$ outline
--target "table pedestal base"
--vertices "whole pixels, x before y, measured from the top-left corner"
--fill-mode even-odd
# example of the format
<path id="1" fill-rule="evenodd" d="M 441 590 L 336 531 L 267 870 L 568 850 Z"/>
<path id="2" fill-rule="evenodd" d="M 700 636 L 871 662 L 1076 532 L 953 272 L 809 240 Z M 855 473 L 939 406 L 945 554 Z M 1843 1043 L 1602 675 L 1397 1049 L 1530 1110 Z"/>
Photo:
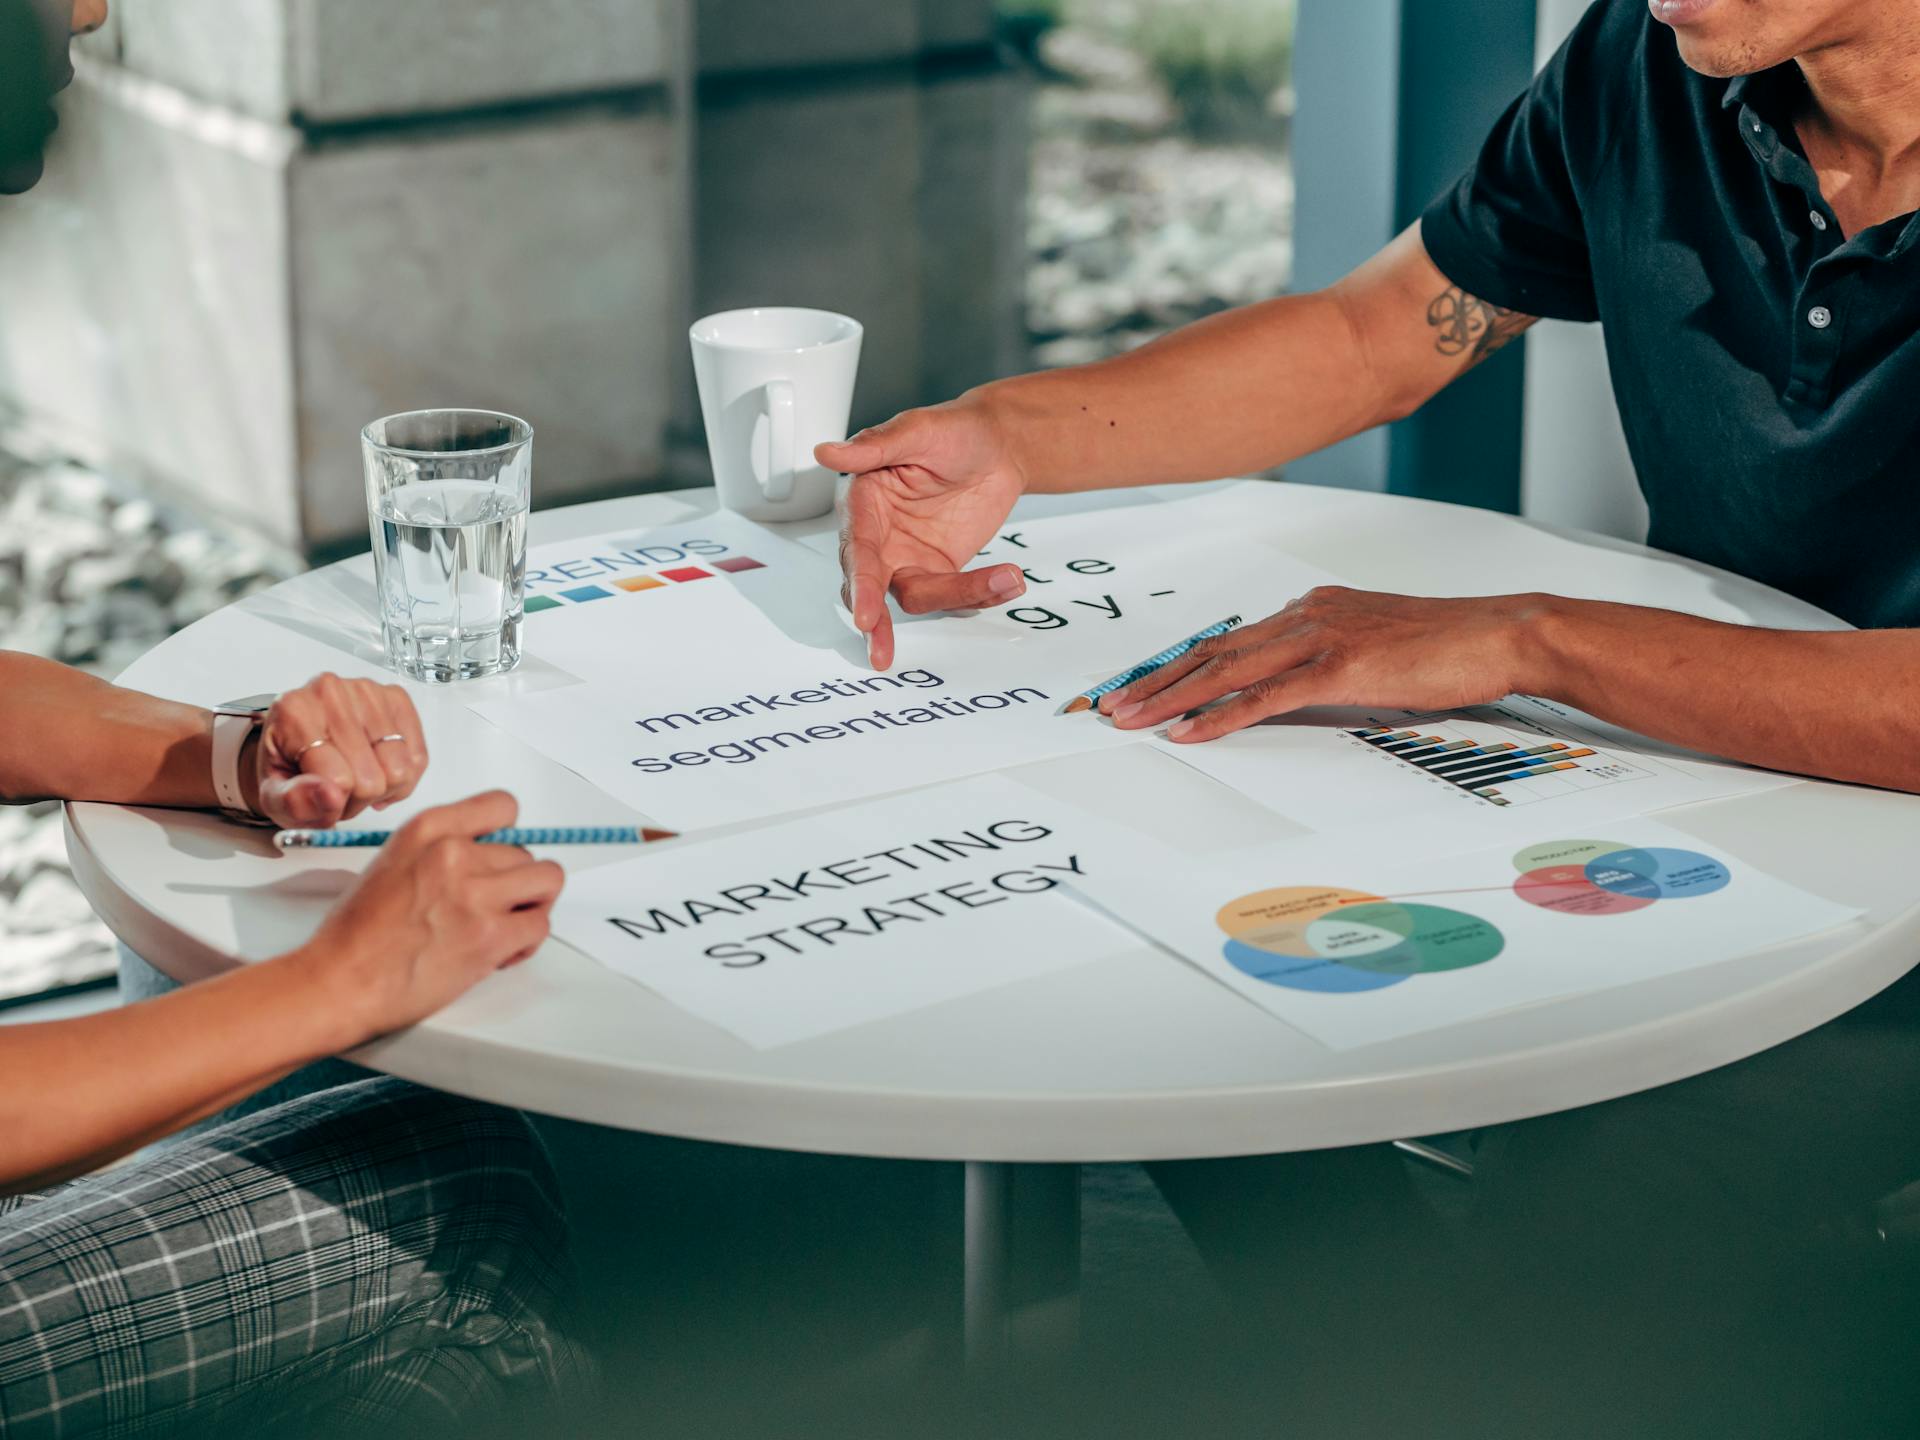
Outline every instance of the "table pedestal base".
<path id="1" fill-rule="evenodd" d="M 1078 1165 L 967 1162 L 962 1181 L 963 1272 L 961 1290 L 961 1337 L 965 1364 L 970 1374 L 990 1374 L 1016 1361 L 1058 1359 L 1078 1344 L 1080 1320 L 1080 1175 Z"/>

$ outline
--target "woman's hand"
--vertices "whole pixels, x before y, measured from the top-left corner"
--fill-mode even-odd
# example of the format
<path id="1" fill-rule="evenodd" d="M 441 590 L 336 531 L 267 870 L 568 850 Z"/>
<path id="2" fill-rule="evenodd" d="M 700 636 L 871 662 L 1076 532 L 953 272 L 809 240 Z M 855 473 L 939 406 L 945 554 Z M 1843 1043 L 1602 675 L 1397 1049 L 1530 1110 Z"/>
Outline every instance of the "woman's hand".
<path id="1" fill-rule="evenodd" d="M 427 764 L 428 755 L 418 715 L 408 693 L 400 686 L 325 674 L 278 698 L 253 742 L 254 760 L 243 761 L 242 773 L 252 775 L 256 794 L 247 798 L 257 812 L 285 828 L 324 828 L 358 815 L 367 808 L 383 809 L 411 795 Z"/>
<path id="2" fill-rule="evenodd" d="M 868 637 L 870 664 L 884 670 L 893 663 L 894 637 L 885 597 L 891 593 L 907 613 L 984 608 L 1005 604 L 1024 592 L 1026 582 L 1017 564 L 964 569 L 1002 524 L 1027 484 L 986 404 L 965 395 L 949 404 L 906 412 L 843 443 L 817 446 L 815 456 L 825 466 L 855 476 L 846 498 L 841 537 L 842 597 L 860 631 Z"/>
<path id="3" fill-rule="evenodd" d="M 0 1194 L 30 1190 L 81 1174 L 244 1097 L 307 1062 L 347 1050 L 430 1015 L 496 969 L 531 955 L 548 934 L 549 912 L 565 878 L 559 866 L 506 846 L 476 843 L 476 837 L 514 822 L 518 809 L 510 796 L 496 792 L 425 812 L 399 831 L 306 945 L 273 960 L 237 968 L 153 999 L 74 1019 L 12 1028 L 0 1050 Z"/>
<path id="4" fill-rule="evenodd" d="M 548 935 L 551 908 L 564 883 L 564 870 L 553 861 L 537 861 L 519 847 L 479 843 L 476 837 L 514 824 L 518 807 L 511 795 L 496 791 L 424 812 L 395 833 L 357 885 L 326 919 L 312 940 L 288 959 L 319 976 L 325 1003 L 338 1009 L 341 1049 L 425 1018 L 498 969 L 529 957 Z"/>
<path id="5" fill-rule="evenodd" d="M 1409 597 L 1328 586 L 1316 588 L 1264 622 L 1211 639 L 1154 674 L 1102 699 L 1099 707 L 1122 730 L 1153 727 L 1229 697 L 1233 698 L 1169 727 L 1168 738 L 1182 743 L 1210 740 L 1276 715 L 1311 706 L 1367 705 L 1419 710 L 1441 710 L 1482 703 L 1528 688 L 1522 676 L 1528 625 L 1546 608 L 1547 597 L 1525 595 L 1448 599 Z"/>

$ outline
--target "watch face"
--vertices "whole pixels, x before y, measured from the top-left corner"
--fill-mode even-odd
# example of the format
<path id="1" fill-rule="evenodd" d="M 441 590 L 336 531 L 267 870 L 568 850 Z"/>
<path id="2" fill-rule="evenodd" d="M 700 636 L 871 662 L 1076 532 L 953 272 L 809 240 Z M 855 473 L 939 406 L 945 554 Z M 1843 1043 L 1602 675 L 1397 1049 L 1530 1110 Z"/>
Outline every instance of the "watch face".
<path id="1" fill-rule="evenodd" d="M 277 694 L 265 693 L 221 703 L 214 708 L 217 713 L 239 715 L 257 715 L 266 712 L 278 698 Z"/>

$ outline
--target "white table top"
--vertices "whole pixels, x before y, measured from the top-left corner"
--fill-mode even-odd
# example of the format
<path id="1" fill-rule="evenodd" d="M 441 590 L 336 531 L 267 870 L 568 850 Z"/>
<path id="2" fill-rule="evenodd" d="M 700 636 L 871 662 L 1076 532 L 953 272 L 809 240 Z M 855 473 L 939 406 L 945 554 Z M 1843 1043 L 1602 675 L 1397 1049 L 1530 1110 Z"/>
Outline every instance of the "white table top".
<path id="1" fill-rule="evenodd" d="M 446 1090 L 559 1116 L 679 1136 L 788 1149 L 912 1158 L 1067 1162 L 1266 1153 L 1438 1133 L 1591 1103 L 1714 1068 L 1804 1032 L 1851 1008 L 1902 974 L 1920 953 L 1910 856 L 1920 852 L 1920 798 L 1812 782 L 1662 814 L 1661 819 L 1833 900 L 1866 908 L 1869 923 L 1682 975 L 1346 1052 L 1327 1051 L 1161 951 L 1139 951 L 782 1048 L 757 1051 L 555 941 L 427 1022 L 355 1053 L 362 1063 Z M 1808 629 L 1838 624 L 1810 607 L 1742 579 L 1637 547 L 1478 510 L 1370 494 L 1271 484 L 1246 496 L 1250 530 L 1358 585 L 1438 595 L 1540 590 L 1659 604 L 1724 618 Z M 123 940 L 161 970 L 185 980 L 282 951 L 306 939 L 367 853 L 335 850 L 278 857 L 265 837 L 207 816 L 81 804 L 69 808 L 69 848 L 86 895 Z M 294 685 L 320 670 L 381 676 L 369 558 L 364 556 L 295 579 L 189 627 L 129 668 L 124 683 L 203 703 Z M 1019 778 L 1091 809 L 1154 825 L 1159 834 L 1206 837 L 1193 860 L 1275 835 L 1275 816 L 1144 746 L 1021 767 Z M 478 719 L 461 702 L 474 693 L 415 686 L 434 758 L 418 804 L 501 785 L 521 796 L 526 823 L 627 823 L 633 815 L 575 775 Z M 712 506 L 705 491 L 635 497 L 535 515 L 533 543 L 680 520 Z M 1025 503 L 1022 515 L 1159 500 L 1161 491 Z M 480 686 L 556 683 L 531 656 L 517 676 Z M 827 520 L 787 528 L 798 537 L 832 528 Z M 621 858 L 595 849 L 574 864 Z"/>

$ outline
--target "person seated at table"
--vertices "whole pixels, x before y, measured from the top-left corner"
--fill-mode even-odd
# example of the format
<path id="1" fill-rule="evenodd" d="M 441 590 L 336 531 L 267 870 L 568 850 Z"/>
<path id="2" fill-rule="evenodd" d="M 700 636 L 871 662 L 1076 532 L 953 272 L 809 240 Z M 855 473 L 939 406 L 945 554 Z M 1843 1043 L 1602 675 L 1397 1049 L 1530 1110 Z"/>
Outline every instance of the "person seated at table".
<path id="1" fill-rule="evenodd" d="M 304 946 L 145 1002 L 76 1019 L 0 1027 L 0 1429 L 10 1440 L 182 1428 L 223 1434 L 294 1419 L 322 1433 L 414 1433 L 424 1425 L 489 1423 L 575 1399 L 586 1362 L 570 1337 L 572 1286 L 556 1177 L 524 1116 L 386 1078 L 361 1081 L 264 1110 L 114 1167 L 120 1157 L 233 1105 L 299 1067 L 418 1021 L 543 942 L 563 872 L 518 849 L 475 842 L 517 817 L 512 797 L 494 792 L 424 812 L 403 827 Z M 51 798 L 242 811 L 280 825 L 321 828 L 408 797 L 429 760 L 415 708 L 401 687 L 326 675 L 279 697 L 237 748 L 217 756 L 213 714 L 110 685 L 40 658 L 0 651 L 0 802 Z M 19 192 L 39 178 L 53 92 L 68 80 L 67 37 L 105 22 L 105 0 L 0 0 L 0 188 Z"/>
<path id="2" fill-rule="evenodd" d="M 1407 414 L 1545 317 L 1604 322 L 1614 388 L 1657 548 L 1736 572 L 1819 605 L 1860 629 L 1810 634 L 1728 624 L 1640 606 L 1533 593 L 1437 599 L 1324 587 L 1101 702 L 1114 724 L 1192 745 L 1310 705 L 1454 708 L 1521 692 L 1551 697 L 1651 736 L 1780 771 L 1920 792 L 1920 428 L 1920 23 L 1903 0 L 1602 0 L 1497 123 L 1473 166 L 1404 233 L 1334 286 L 1211 316 L 1117 359 L 993 383 L 818 449 L 821 462 L 851 475 L 842 541 L 843 592 L 879 668 L 896 656 L 888 596 L 908 613 L 1002 605 L 1024 588 L 1017 566 L 966 567 L 1022 494 L 1205 479 L 1263 470 Z M 1616 1334 L 1664 1309 L 1674 1326 L 1789 1295 L 1774 1264 L 1831 1216 L 1920 1175 L 1920 1038 L 1893 994 L 1841 1023 L 1723 1071 L 1612 1105 L 1514 1128 L 1493 1194 L 1505 1253 L 1546 1288 L 1639 1298 L 1612 1311 Z M 1275 1165 L 1245 1167 L 1243 1190 L 1163 1171 L 1189 1222 L 1254 1252 L 1289 1229 L 1244 1219 L 1247 1190 Z M 1379 1230 L 1397 1224 L 1371 1184 L 1355 1184 Z M 1379 1186 L 1397 1183 L 1385 1152 L 1369 1152 Z"/>
<path id="3" fill-rule="evenodd" d="M 515 821 L 514 801 L 498 791 L 423 812 L 401 829 L 305 946 L 153 999 L 77 1019 L 0 1026 L 0 1431 L 13 1437 L 117 1433 L 192 1420 L 198 1428 L 303 1415 L 325 1433 L 499 1414 L 503 1403 L 557 1404 L 583 1370 L 569 1333 L 570 1278 L 557 1185 L 540 1144 L 518 1114 L 385 1078 L 350 1084 L 262 1111 L 112 1169 L 109 1163 L 244 1098 L 298 1067 L 417 1021 L 541 944 L 563 876 L 558 866 L 475 838 Z M 0 651 L 0 801 L 55 798 L 214 809 L 211 713 L 129 691 L 37 658 Z M 406 798 L 428 760 L 414 708 L 400 687 L 326 676 L 278 698 L 242 754 L 245 805 L 277 824 L 321 826 Z"/>
<path id="4" fill-rule="evenodd" d="M 107 20 L 104 0 L 0 0 L 0 195 L 19 194 L 32 187 L 41 177 L 46 144 L 58 125 L 51 101 L 72 75 L 67 51 L 68 36 L 97 30 Z"/>

